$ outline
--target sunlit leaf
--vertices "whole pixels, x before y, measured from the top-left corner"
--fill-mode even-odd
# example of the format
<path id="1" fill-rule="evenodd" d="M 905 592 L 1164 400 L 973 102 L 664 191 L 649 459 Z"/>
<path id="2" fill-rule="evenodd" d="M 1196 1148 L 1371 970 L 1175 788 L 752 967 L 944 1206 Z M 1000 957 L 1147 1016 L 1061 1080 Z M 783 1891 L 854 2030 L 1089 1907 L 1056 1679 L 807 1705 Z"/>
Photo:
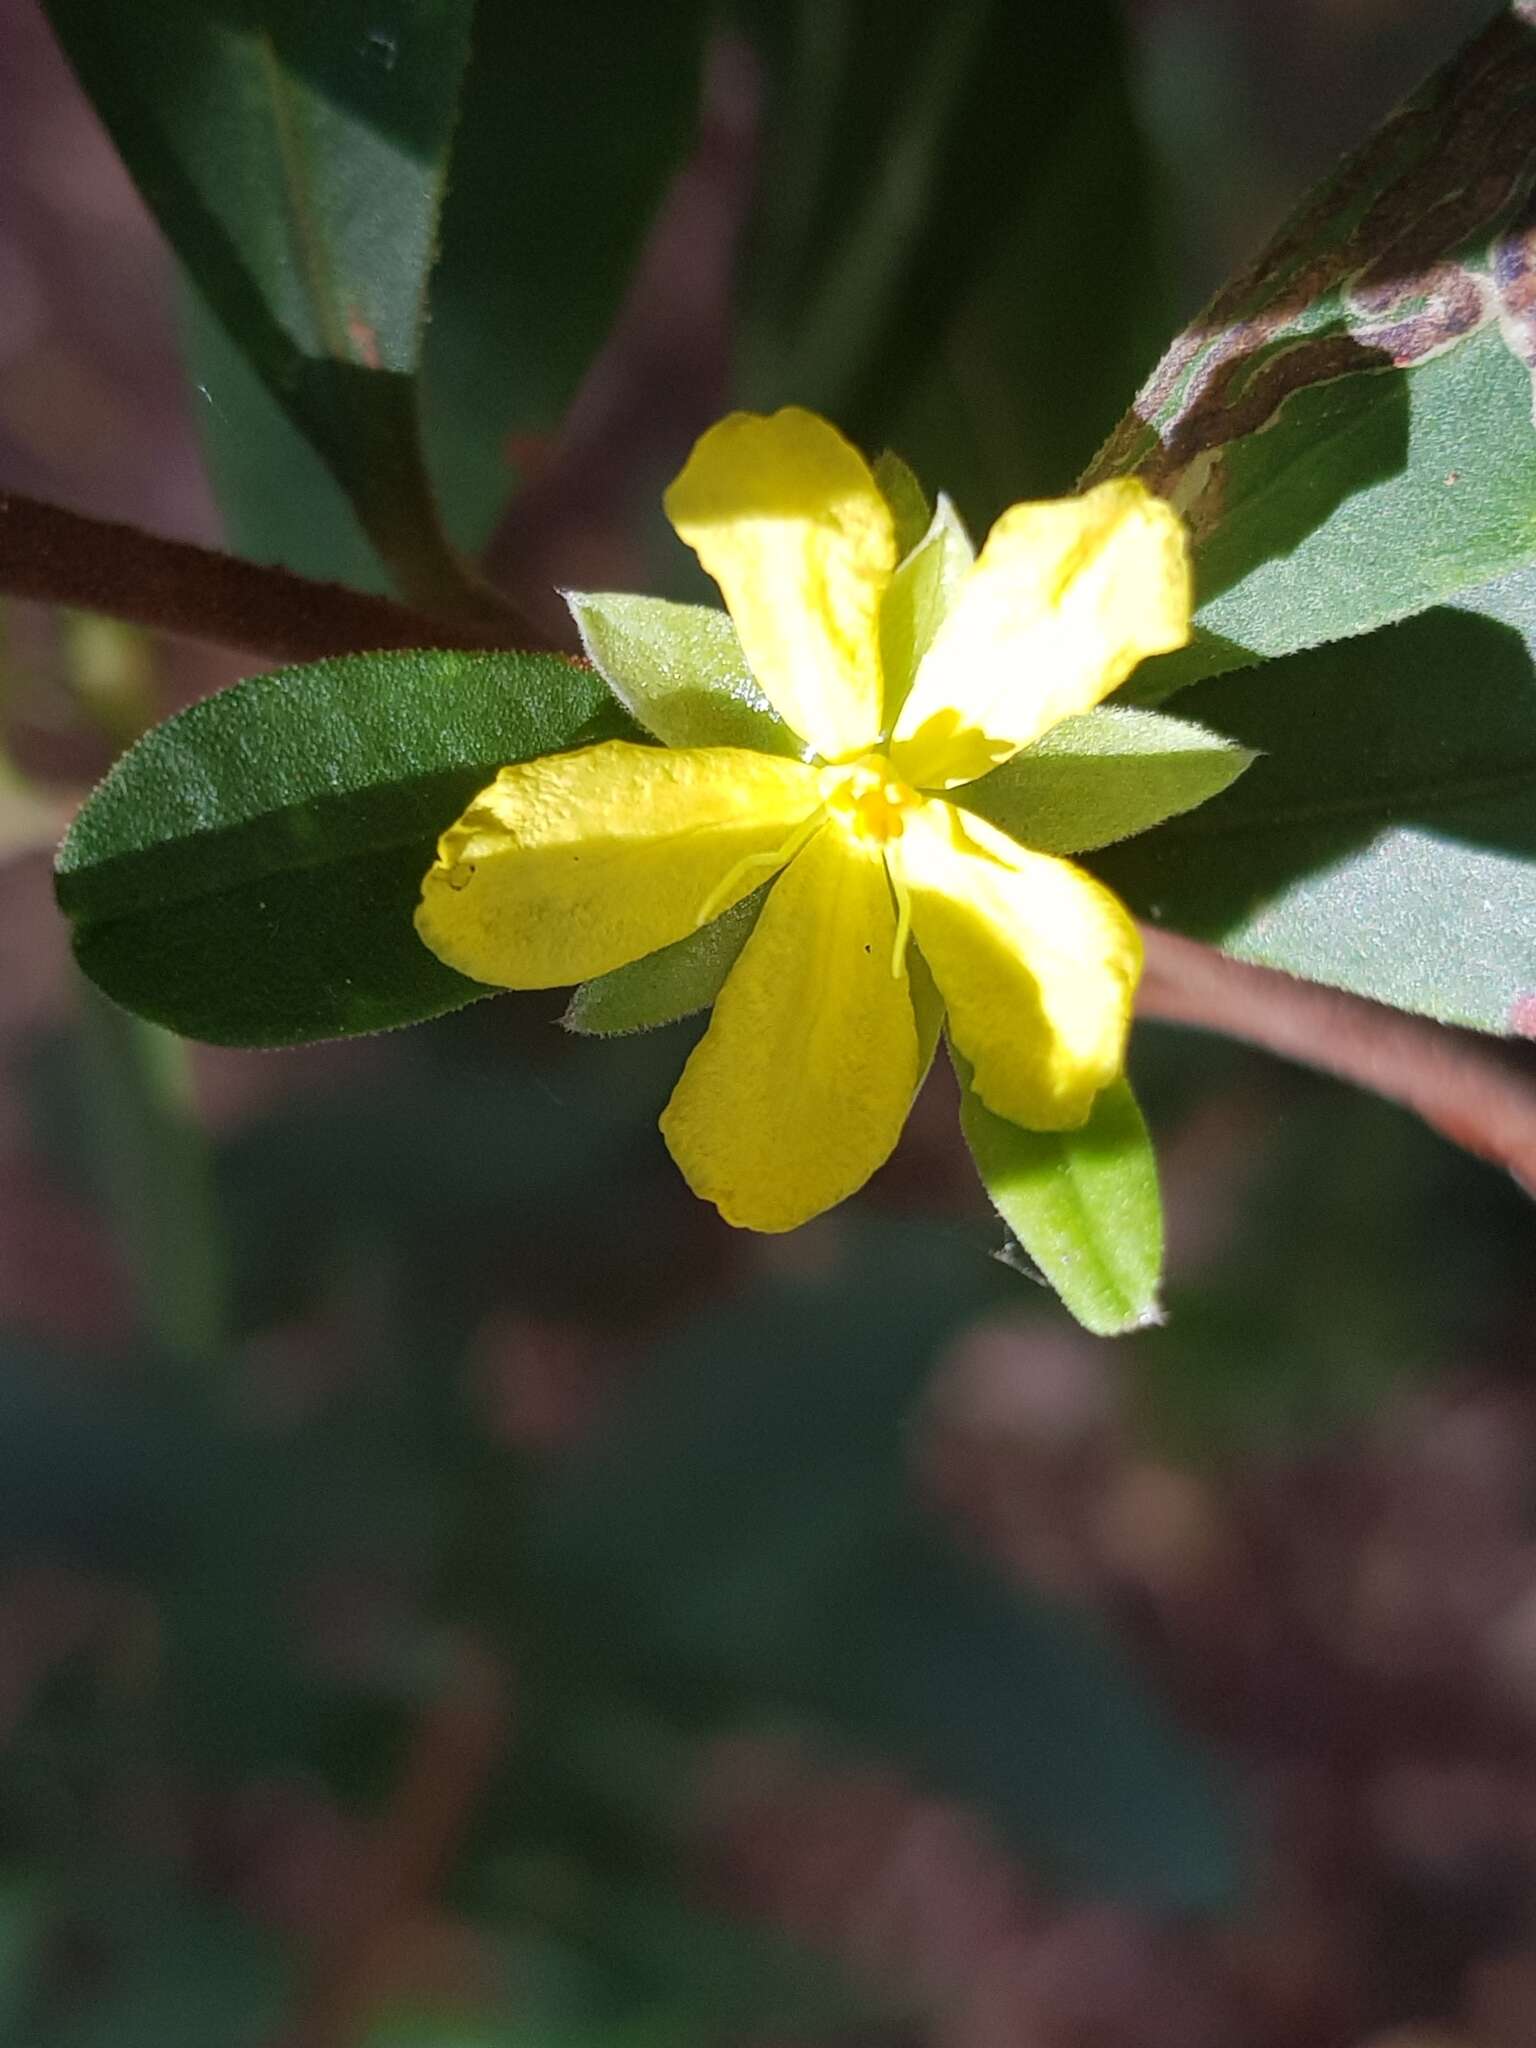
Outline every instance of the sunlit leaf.
<path id="1" fill-rule="evenodd" d="M 1249 959 L 1446 1020 L 1493 1032 L 1536 1031 L 1536 572 L 1527 571 L 1373 635 L 1302 653 L 1247 675 L 1212 680 L 1180 700 L 1180 709 L 1260 756 L 1235 785 L 1187 816 L 1091 857 L 1091 863 L 1142 915 Z"/>
<path id="2" fill-rule="evenodd" d="M 1394 621 L 1480 583 L 1536 551 L 1536 442 L 1532 390 L 1536 337 L 1530 244 L 1536 116 L 1536 37 L 1526 5 L 1511 5 L 1313 193 L 1252 264 L 1229 283 L 1164 356 L 1089 474 L 1138 473 L 1185 512 L 1196 541 L 1198 633 L 1191 646 L 1139 671 L 1127 694 L 1151 702 L 1198 678 Z"/>

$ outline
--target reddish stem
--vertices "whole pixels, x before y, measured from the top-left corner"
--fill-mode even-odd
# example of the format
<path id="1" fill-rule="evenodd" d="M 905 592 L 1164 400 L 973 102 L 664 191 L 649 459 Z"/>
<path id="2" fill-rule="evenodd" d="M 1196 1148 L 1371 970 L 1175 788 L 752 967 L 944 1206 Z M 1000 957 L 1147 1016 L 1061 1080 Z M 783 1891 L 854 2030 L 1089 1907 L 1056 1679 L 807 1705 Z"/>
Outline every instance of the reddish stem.
<path id="1" fill-rule="evenodd" d="M 251 653 L 272 664 L 295 663 L 346 653 L 420 647 L 549 647 L 549 639 L 509 605 L 496 623 L 468 626 L 424 615 L 387 599 L 240 559 L 208 548 L 155 536 L 133 526 L 88 517 L 18 494 L 0 494 L 0 594 L 78 608 Z"/>
<path id="2" fill-rule="evenodd" d="M 1144 926 L 1147 962 L 1138 1004 L 1143 1015 L 1217 1031 L 1341 1077 L 1412 1109 L 1437 1131 L 1472 1153 L 1508 1169 L 1527 1192 L 1536 1195 L 1536 1077 L 1512 1048 L 1348 994 L 1225 957 L 1208 946 Z"/>

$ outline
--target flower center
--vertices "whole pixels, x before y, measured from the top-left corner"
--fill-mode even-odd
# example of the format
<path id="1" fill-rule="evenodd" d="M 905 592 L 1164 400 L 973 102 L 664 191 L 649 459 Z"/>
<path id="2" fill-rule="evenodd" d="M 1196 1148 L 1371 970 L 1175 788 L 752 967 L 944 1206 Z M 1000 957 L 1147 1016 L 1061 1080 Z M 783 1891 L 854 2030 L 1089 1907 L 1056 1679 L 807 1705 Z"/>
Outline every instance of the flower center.
<path id="1" fill-rule="evenodd" d="M 877 753 L 868 753 L 855 762 L 820 770 L 820 786 L 827 811 L 854 836 L 879 846 L 899 837 L 904 829 L 904 814 L 922 801 L 918 794 L 896 775 L 888 759 Z"/>

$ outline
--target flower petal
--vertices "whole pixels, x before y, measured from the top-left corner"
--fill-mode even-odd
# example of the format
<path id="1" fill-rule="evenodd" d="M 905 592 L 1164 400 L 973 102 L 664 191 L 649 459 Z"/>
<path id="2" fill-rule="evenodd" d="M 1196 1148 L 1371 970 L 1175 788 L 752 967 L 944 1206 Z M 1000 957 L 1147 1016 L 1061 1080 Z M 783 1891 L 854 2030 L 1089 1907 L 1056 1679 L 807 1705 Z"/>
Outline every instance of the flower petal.
<path id="1" fill-rule="evenodd" d="M 897 560 L 892 517 L 867 462 L 828 422 L 793 406 L 769 416 L 734 412 L 703 435 L 665 498 L 667 517 L 720 587 L 756 681 L 783 718 L 822 758 L 841 759 L 871 747 L 880 733 L 882 698 L 878 619 L 881 596 Z"/>
<path id="2" fill-rule="evenodd" d="M 709 1029 L 688 1063 L 660 1123 L 670 1151 L 696 1194 L 716 1204 L 728 1223 L 769 1233 L 793 1229 L 857 1191 L 893 1150 L 912 1103 L 920 1060 L 908 977 L 891 973 L 896 916 L 882 858 L 829 824 L 799 854 L 771 892 L 757 925 L 717 1000 Z"/>
<path id="3" fill-rule="evenodd" d="M 890 755 L 899 773 L 917 788 L 945 788 L 973 779 L 1005 760 L 1066 716 L 1088 709 L 1120 684 L 1141 659 L 1185 644 L 1189 633 L 1191 593 L 1185 531 L 1176 513 L 1135 478 L 1110 481 L 1073 500 L 1013 506 L 1000 517 L 920 667 L 897 724 Z"/>
<path id="4" fill-rule="evenodd" d="M 417 931 L 434 954 L 466 975 L 494 985 L 519 988 L 559 987 L 610 971 L 691 933 L 706 910 L 715 915 L 757 888 L 792 850 L 791 840 L 821 805 L 816 772 L 803 764 L 739 749 L 671 750 L 612 742 L 506 767 L 443 836 L 416 915 Z"/>
<path id="5" fill-rule="evenodd" d="M 974 1090 L 994 1113 L 1029 1129 L 1072 1129 L 1086 1119 L 1096 1094 L 1120 1073 L 1141 957 L 1140 935 L 1124 906 L 1096 880 L 1066 862 L 1024 849 L 984 821 L 939 800 L 907 813 L 903 834 L 888 850 L 894 876 L 910 893 L 913 932 L 944 998 L 954 1042 L 974 1068 Z"/>

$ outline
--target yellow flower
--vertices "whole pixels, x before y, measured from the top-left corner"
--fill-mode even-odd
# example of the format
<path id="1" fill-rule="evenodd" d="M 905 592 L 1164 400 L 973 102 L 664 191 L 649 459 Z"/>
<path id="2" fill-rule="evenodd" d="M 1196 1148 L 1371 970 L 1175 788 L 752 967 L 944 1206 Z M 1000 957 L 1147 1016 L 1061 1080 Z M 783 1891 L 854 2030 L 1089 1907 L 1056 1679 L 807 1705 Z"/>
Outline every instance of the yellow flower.
<path id="1" fill-rule="evenodd" d="M 804 747 L 800 760 L 738 747 L 602 744 L 505 768 L 443 836 L 416 915 L 420 936 L 442 960 L 477 980 L 514 989 L 555 987 L 600 975 L 678 940 L 778 876 L 661 1120 L 667 1144 L 691 1186 L 734 1224 L 766 1231 L 789 1230 L 855 1192 L 893 1151 L 922 1074 L 908 939 L 922 951 L 978 1096 L 998 1116 L 1040 1131 L 1077 1127 L 1121 1068 L 1141 953 L 1136 927 L 1118 899 L 1074 865 L 1027 849 L 947 796 L 1104 697 L 1146 656 L 1184 644 L 1191 601 L 1183 531 L 1175 515 L 1136 481 L 1109 482 L 1072 501 L 1012 506 L 947 593 L 898 567 L 892 515 L 866 460 L 824 420 L 794 407 L 768 417 L 734 413 L 703 436 L 665 499 L 673 525 L 720 587 L 753 678 Z"/>

